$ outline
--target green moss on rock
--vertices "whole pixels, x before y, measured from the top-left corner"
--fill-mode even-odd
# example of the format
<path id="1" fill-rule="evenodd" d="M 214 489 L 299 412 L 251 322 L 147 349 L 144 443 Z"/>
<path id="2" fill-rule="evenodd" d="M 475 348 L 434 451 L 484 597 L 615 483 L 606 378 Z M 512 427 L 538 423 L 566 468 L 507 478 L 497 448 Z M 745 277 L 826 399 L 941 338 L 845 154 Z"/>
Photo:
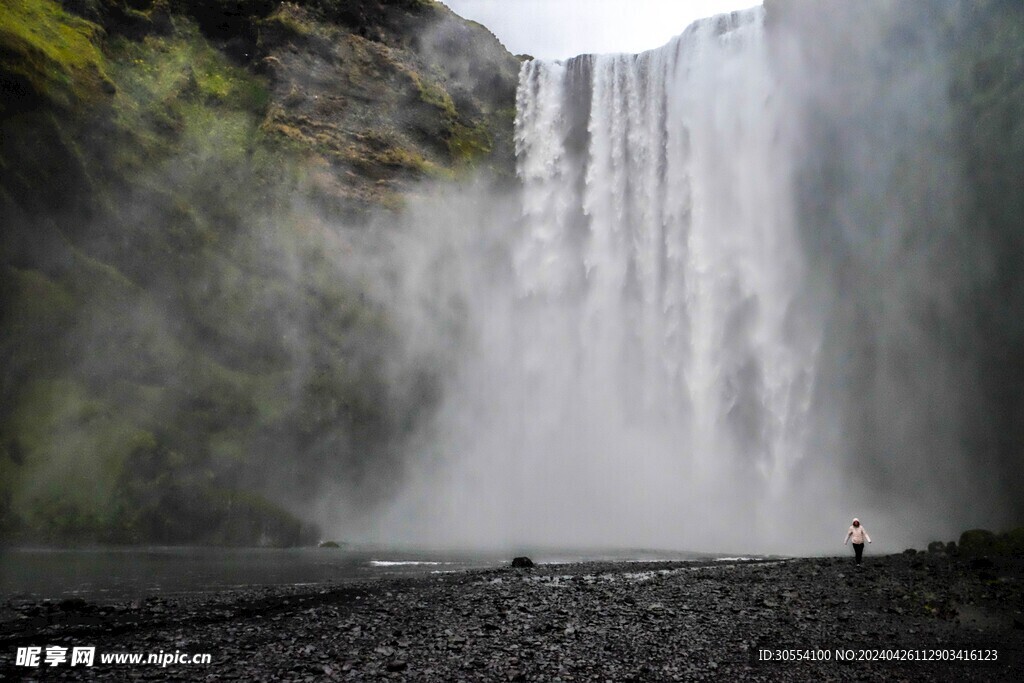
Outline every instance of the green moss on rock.
<path id="1" fill-rule="evenodd" d="M 17 402 L 18 407 L 4 426 L 7 441 L 20 453 L 20 466 L 11 481 L 6 481 L 11 512 L 28 531 L 45 536 L 99 538 L 118 526 L 123 510 L 117 483 L 122 477 L 124 464 L 135 451 L 155 448 L 153 435 L 130 424 L 111 405 L 94 399 L 81 383 L 68 379 L 37 380 L 26 388 Z"/>
<path id="2" fill-rule="evenodd" d="M 168 36 L 148 36 L 138 42 L 120 38 L 111 44 L 111 72 L 119 88 L 116 110 L 120 123 L 128 130 L 182 130 L 206 125 L 208 121 L 190 122 L 190 117 L 227 109 L 262 117 L 269 104 L 269 92 L 265 81 L 250 72 L 231 63 L 224 54 L 213 48 L 200 34 L 195 24 L 180 18 L 173 21 L 174 31 Z"/>
<path id="3" fill-rule="evenodd" d="M 34 106 L 39 100 L 70 108 L 82 101 L 92 101 L 113 90 L 113 86 L 106 74 L 106 61 L 97 44 L 102 31 L 96 24 L 70 14 L 53 0 L 5 0 L 0 6 L 0 89 L 6 94 L 0 102 L 0 112 L 15 107 Z"/>
<path id="4" fill-rule="evenodd" d="M 492 150 L 492 138 L 486 124 L 481 122 L 473 126 L 468 126 L 461 124 L 454 124 L 451 128 L 451 133 L 447 142 L 453 162 L 458 165 L 467 165 L 487 156 Z"/>
<path id="5" fill-rule="evenodd" d="M 299 7 L 291 3 L 284 2 L 272 14 L 258 23 L 262 39 L 275 41 L 282 40 L 306 39 L 316 34 L 316 27 Z M 274 35 L 273 40 L 268 36 L 263 36 L 264 31 Z"/>
<path id="6" fill-rule="evenodd" d="M 457 118 L 458 114 L 453 100 L 448 92 L 441 84 L 423 77 L 413 72 L 411 76 L 419 92 L 419 97 L 423 102 L 439 109 L 443 115 L 453 120 Z"/>

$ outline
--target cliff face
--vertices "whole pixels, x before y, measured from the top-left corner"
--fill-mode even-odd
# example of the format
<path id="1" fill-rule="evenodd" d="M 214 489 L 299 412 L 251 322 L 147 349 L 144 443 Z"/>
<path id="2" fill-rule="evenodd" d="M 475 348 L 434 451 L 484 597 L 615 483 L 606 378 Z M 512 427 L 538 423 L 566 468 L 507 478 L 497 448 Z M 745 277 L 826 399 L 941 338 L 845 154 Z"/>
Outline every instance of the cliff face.
<path id="1" fill-rule="evenodd" d="M 368 299 L 346 249 L 344 233 L 374 214 L 400 210 L 404 195 L 422 179 L 444 183 L 479 171 L 499 180 L 513 176 L 512 126 L 518 63 L 488 31 L 427 0 L 278 2 L 269 0 L 13 0 L 0 6 L 0 330 L 0 535 L 7 538 L 290 544 L 316 535 L 288 512 L 330 479 L 370 502 L 394 485 L 401 443 L 431 407 L 434 383 L 430 367 L 404 366 L 402 383 L 392 382 L 389 355 L 401 342 L 384 311 Z"/>
<path id="2" fill-rule="evenodd" d="M 511 176 L 514 153 L 511 135 L 519 64 L 483 26 L 460 19 L 442 4 L 427 0 L 359 1 L 308 0 L 296 3 L 255 0 L 230 2 L 81 0 L 67 3 L 14 1 L 5 11 L 2 79 L 11 97 L 8 108 L 20 110 L 58 106 L 78 112 L 116 100 L 117 86 L 108 71 L 140 65 L 139 58 L 169 39 L 194 38 L 218 53 L 229 65 L 242 68 L 264 92 L 260 101 L 247 104 L 272 142 L 288 142 L 314 165 L 326 167 L 343 182 L 324 181 L 341 208 L 349 212 L 394 203 L 408 180 L 429 177 L 448 179 L 481 165 L 498 176 Z M 134 62 L 125 60 L 126 52 L 135 50 Z"/>
<path id="3" fill-rule="evenodd" d="M 511 137 L 518 64 L 484 28 L 464 22 L 438 4 L 407 3 L 410 7 L 368 4 L 365 13 L 337 16 L 341 24 L 315 22 L 316 12 L 296 5 L 283 5 L 264 22 L 263 37 L 268 53 L 258 64 L 269 77 L 273 102 L 267 120 L 269 129 L 319 154 L 334 172 L 324 178 L 326 193 L 361 202 L 387 202 L 408 186 L 406 180 L 427 177 L 447 179 L 480 165 L 499 175 L 511 175 L 515 156 Z"/>

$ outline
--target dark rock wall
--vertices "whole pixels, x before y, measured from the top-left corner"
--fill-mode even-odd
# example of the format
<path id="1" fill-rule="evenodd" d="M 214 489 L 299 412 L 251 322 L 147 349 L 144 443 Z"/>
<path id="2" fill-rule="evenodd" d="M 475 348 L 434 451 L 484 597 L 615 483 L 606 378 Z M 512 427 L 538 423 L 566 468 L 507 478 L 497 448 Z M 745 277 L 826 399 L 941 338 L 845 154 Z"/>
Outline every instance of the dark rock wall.
<path id="1" fill-rule="evenodd" d="M 486 30 L 431 2 L 364 2 L 13 0 L 0 7 L 0 366 L 0 535 L 7 539 L 291 544 L 309 541 L 317 532 L 296 519 L 329 481 L 361 505 L 372 506 L 401 480 L 401 444 L 433 405 L 435 369 L 418 364 L 390 367 L 401 338 L 384 309 L 367 297 L 347 235 L 375 216 L 401 210 L 403 195 L 421 181 L 447 183 L 480 171 L 499 182 L 513 176 L 512 126 L 518 63 Z"/>

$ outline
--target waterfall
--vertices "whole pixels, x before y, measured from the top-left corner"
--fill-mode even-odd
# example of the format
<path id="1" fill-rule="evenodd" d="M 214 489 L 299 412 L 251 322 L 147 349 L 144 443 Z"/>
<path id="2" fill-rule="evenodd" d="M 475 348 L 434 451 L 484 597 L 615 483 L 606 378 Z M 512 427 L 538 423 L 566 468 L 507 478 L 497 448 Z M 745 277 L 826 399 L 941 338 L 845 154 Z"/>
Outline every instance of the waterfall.
<path id="1" fill-rule="evenodd" d="M 773 548 L 775 521 L 766 514 L 790 495 L 791 474 L 807 456 L 808 412 L 822 327 L 806 304 L 805 270 L 793 216 L 792 123 L 775 91 L 760 7 L 697 22 L 665 47 L 636 55 L 583 56 L 563 62 L 526 61 L 521 69 L 515 135 L 521 191 L 513 217 L 487 218 L 479 203 L 465 198 L 413 212 L 423 217 L 423 245 L 402 250 L 415 258 L 403 267 L 409 293 L 429 291 L 429 308 L 405 327 L 424 331 L 439 319 L 458 319 L 465 335 L 447 343 L 452 375 L 444 389 L 445 401 L 406 478 L 414 483 L 379 524 L 388 536 L 439 544 L 634 547 L 750 551 Z M 461 302 L 448 316 L 436 314 L 445 301 Z"/>
<path id="2" fill-rule="evenodd" d="M 972 193 L 953 87 L 960 73 L 946 15 L 918 4 L 823 3 L 820 9 L 768 14 L 761 7 L 698 21 L 665 47 L 636 55 L 583 56 L 562 62 L 525 61 L 520 72 L 515 135 L 520 188 L 514 199 L 471 188 L 414 211 L 419 239 L 404 247 L 398 301 L 409 301 L 413 316 L 400 322 L 444 375 L 439 408 L 407 461 L 406 490 L 377 524 L 378 536 L 444 544 L 648 547 L 712 550 L 823 551 L 854 514 L 885 530 L 890 550 L 926 537 L 950 539 L 966 527 L 1015 523 L 1017 452 L 999 424 L 1010 416 L 1015 379 L 985 369 L 1004 358 L 1004 321 L 980 314 L 1006 293 L 992 273 L 999 247 L 971 217 Z"/>
<path id="3" fill-rule="evenodd" d="M 730 520 L 738 513 L 756 514 L 758 503 L 785 490 L 787 470 L 804 456 L 807 414 L 819 338 L 798 301 L 804 266 L 795 231 L 786 145 L 763 36 L 763 11 L 759 8 L 698 22 L 665 47 L 638 55 L 583 56 L 564 62 L 527 62 L 521 71 L 516 128 L 518 172 L 523 184 L 523 219 L 514 254 L 515 287 L 529 431 L 523 459 L 572 453 L 582 442 L 601 451 L 580 457 L 621 461 L 621 467 L 594 466 L 604 476 L 611 472 L 637 485 L 620 489 L 638 498 L 676 494 L 681 500 L 657 512 L 682 511 L 706 528 L 731 505 Z"/>

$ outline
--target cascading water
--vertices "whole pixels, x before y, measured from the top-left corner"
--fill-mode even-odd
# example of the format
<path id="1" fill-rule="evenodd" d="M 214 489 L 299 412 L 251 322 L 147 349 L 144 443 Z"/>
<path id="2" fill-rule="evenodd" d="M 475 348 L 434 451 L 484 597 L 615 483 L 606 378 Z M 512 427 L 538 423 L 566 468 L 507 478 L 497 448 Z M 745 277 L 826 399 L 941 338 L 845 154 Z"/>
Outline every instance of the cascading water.
<path id="1" fill-rule="evenodd" d="M 730 534 L 713 521 L 756 512 L 758 505 L 784 490 L 787 468 L 802 456 L 817 342 L 813 326 L 795 306 L 804 267 L 794 227 L 786 152 L 763 36 L 763 12 L 760 8 L 699 22 L 663 48 L 638 55 L 583 56 L 564 63 L 528 62 L 521 72 L 517 124 L 518 172 L 524 184 L 522 233 L 515 252 L 515 285 L 520 317 L 525 403 L 530 406 L 524 458 L 530 471 L 558 468 L 545 462 L 577 451 L 571 481 L 586 481 L 585 471 L 613 477 L 621 497 L 599 496 L 618 519 L 636 505 L 653 513 L 636 525 L 637 538 L 664 537 L 677 523 L 670 513 L 682 513 L 707 533 L 694 533 L 681 524 L 677 541 L 703 544 Z"/>
<path id="2" fill-rule="evenodd" d="M 483 231 L 474 225 L 451 250 L 461 255 L 461 271 L 450 258 L 442 269 L 463 306 L 459 311 L 476 342 L 461 352 L 432 440 L 443 452 L 418 459 L 423 470 L 408 477 L 428 485 L 411 490 L 382 525 L 416 541 L 447 543 L 752 549 L 767 547 L 770 538 L 758 522 L 764 507 L 785 494 L 788 470 L 803 456 L 807 411 L 820 329 L 796 303 L 804 268 L 793 225 L 786 131 L 777 112 L 759 8 L 698 22 L 664 48 L 637 55 L 582 56 L 565 62 L 527 62 L 521 70 L 516 127 L 518 170 L 522 183 L 521 220 L 500 230 L 508 271 L 472 272 Z M 433 279 L 441 268 L 420 266 Z"/>

